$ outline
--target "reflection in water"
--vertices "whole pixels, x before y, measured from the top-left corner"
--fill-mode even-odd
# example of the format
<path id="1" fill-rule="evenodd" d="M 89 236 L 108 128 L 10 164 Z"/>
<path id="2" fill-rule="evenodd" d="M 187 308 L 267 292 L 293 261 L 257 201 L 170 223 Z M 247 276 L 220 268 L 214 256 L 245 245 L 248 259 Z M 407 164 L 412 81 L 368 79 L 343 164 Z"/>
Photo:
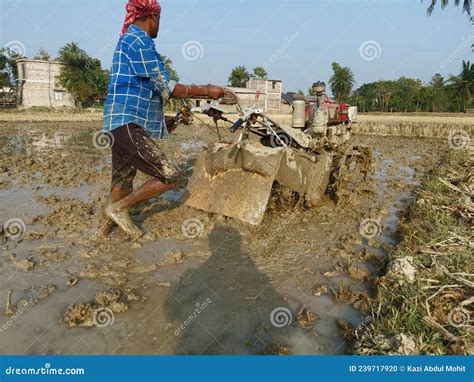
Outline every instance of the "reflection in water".
<path id="1" fill-rule="evenodd" d="M 83 150 L 88 149 L 93 150 L 94 148 L 92 137 L 92 133 L 82 133 L 74 134 L 67 132 L 59 131 L 49 134 L 36 130 L 29 130 L 27 131 L 21 131 L 14 136 L 6 137 L 4 136 L 0 137 L 0 145 L 4 154 L 11 155 L 32 155 L 52 150 L 71 149 L 78 149 Z"/>

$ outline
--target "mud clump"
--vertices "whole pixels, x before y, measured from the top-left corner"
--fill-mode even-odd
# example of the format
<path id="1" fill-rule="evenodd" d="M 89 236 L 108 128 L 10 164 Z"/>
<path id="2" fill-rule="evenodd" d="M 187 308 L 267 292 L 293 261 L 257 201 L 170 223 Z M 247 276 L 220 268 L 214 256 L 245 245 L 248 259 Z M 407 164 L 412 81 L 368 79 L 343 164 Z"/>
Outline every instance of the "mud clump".
<path id="1" fill-rule="evenodd" d="M 372 337 L 368 334 L 364 334 L 361 339 L 356 341 L 354 345 L 354 348 L 359 355 L 374 355 L 378 354 L 399 355 L 415 355 L 419 354 L 415 340 L 411 336 L 401 333 L 391 337 L 384 335 L 379 335 Z"/>
<path id="2" fill-rule="evenodd" d="M 299 327 L 306 330 L 310 330 L 312 333 L 316 334 L 314 331 L 314 325 L 317 319 L 318 319 L 317 315 L 312 312 L 308 311 L 306 307 L 303 306 L 299 311 L 297 314 L 297 322 Z"/>
<path id="3" fill-rule="evenodd" d="M 95 301 L 91 303 L 82 303 L 70 306 L 64 316 L 63 321 L 69 325 L 69 327 L 89 327 L 96 326 L 100 327 L 112 325 L 114 320 L 114 314 L 126 312 L 129 308 L 128 299 L 127 295 L 121 290 L 110 290 L 106 291 L 96 292 Z"/>
<path id="4" fill-rule="evenodd" d="M 65 253 L 60 252 L 56 249 L 50 250 L 45 249 L 41 251 L 40 255 L 46 259 L 50 261 L 57 262 L 62 262 L 70 259 L 70 255 Z"/>
<path id="5" fill-rule="evenodd" d="M 400 284 L 407 282 L 411 284 L 415 282 L 415 277 L 417 271 L 413 264 L 413 257 L 408 256 L 394 259 L 390 264 L 386 275 L 388 279 L 396 281 Z"/>
<path id="6" fill-rule="evenodd" d="M 91 304 L 85 304 L 81 303 L 76 305 L 71 306 L 66 313 L 63 321 L 69 325 L 69 327 L 78 327 L 76 326 L 90 327 L 94 326 L 94 320 L 93 318 L 96 307 Z"/>
<path id="7" fill-rule="evenodd" d="M 42 203 L 53 207 L 53 212 L 48 214 L 36 217 L 32 221 L 33 224 L 43 224 L 48 226 L 61 227 L 61 231 L 70 234 L 74 234 L 78 235 L 78 230 L 90 228 L 93 224 L 95 219 L 95 206 L 94 202 L 86 202 L 74 199 L 61 199 L 54 195 L 49 197 L 37 197 L 37 200 Z"/>
<path id="8" fill-rule="evenodd" d="M 24 260 L 14 261 L 14 265 L 17 269 L 22 271 L 27 272 L 31 270 L 35 267 L 36 264 L 32 261 L 29 259 L 22 259 Z"/>
<path id="9" fill-rule="evenodd" d="M 367 292 L 362 292 L 354 291 L 350 288 L 346 288 L 343 281 L 341 281 L 338 289 L 334 291 L 334 298 L 336 302 L 341 302 L 352 305 L 354 308 L 359 310 L 365 314 L 369 313 L 372 305 L 375 301 L 372 297 L 369 296 Z"/>
<path id="10" fill-rule="evenodd" d="M 372 149 L 369 147 L 355 145 L 339 149 L 335 155 L 329 179 L 329 185 L 327 191 L 328 196 L 340 205 L 345 206 L 356 203 L 359 196 L 365 192 L 371 192 L 369 177 L 373 172 L 375 168 Z"/>
<path id="11" fill-rule="evenodd" d="M 320 286 L 315 286 L 312 291 L 313 296 L 320 296 L 328 293 L 328 288 L 326 286 L 322 285 Z"/>
<path id="12" fill-rule="evenodd" d="M 186 254 L 182 251 L 171 251 L 167 253 L 166 252 L 165 259 L 157 265 L 161 266 L 159 267 L 164 267 L 170 265 L 177 265 L 182 264 L 186 262 L 187 258 Z"/>
<path id="13" fill-rule="evenodd" d="M 274 356 L 283 355 L 291 355 L 291 349 L 285 345 L 279 342 L 274 342 L 266 347 L 261 354 L 262 355 L 270 355 Z"/>
<path id="14" fill-rule="evenodd" d="M 346 320 L 338 320 L 339 330 L 348 343 L 352 345 L 356 353 L 360 355 L 376 355 L 380 354 L 397 355 L 416 355 L 420 353 L 413 337 L 402 333 L 391 336 L 383 335 L 372 336 L 367 332 L 360 334 L 360 328 L 355 329 Z"/>
<path id="15" fill-rule="evenodd" d="M 365 280 L 370 276 L 370 272 L 365 268 L 358 267 L 353 265 L 350 265 L 348 269 L 348 275 L 353 278 L 359 280 Z"/>

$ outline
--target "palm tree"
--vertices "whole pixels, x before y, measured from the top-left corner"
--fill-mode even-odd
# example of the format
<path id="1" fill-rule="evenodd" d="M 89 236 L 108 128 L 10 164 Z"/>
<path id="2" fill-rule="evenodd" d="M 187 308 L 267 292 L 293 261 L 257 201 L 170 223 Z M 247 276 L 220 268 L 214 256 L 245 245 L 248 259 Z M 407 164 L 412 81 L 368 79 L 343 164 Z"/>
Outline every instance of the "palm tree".
<path id="1" fill-rule="evenodd" d="M 331 90 L 334 96 L 337 97 L 338 102 L 342 103 L 342 100 L 350 94 L 355 83 L 354 75 L 349 67 L 342 67 L 337 63 L 335 61 L 332 65 L 333 71 L 334 72 L 330 80 L 330 84 Z"/>
<path id="2" fill-rule="evenodd" d="M 245 87 L 251 76 L 250 75 L 247 70 L 245 66 L 237 66 L 237 67 L 233 69 L 228 79 L 229 84 L 233 87 Z"/>
<path id="3" fill-rule="evenodd" d="M 472 0 L 463 0 L 463 12 L 467 13 L 470 17 L 471 16 L 472 4 Z M 431 15 L 435 7 L 438 2 L 437 0 L 431 0 L 431 4 L 428 9 L 428 14 Z M 444 9 L 445 7 L 449 5 L 449 0 L 441 0 L 441 8 Z M 454 0 L 455 7 L 459 7 L 461 0 Z"/>
<path id="4" fill-rule="evenodd" d="M 253 77 L 257 79 L 267 79 L 268 75 L 268 74 L 265 68 L 263 67 L 255 67 L 253 70 Z"/>
<path id="5" fill-rule="evenodd" d="M 78 107 L 82 107 L 83 102 L 93 99 L 97 95 L 99 83 L 98 80 L 104 74 L 101 68 L 101 64 L 99 60 L 90 58 L 85 51 L 80 48 L 77 43 L 72 42 L 65 45 L 59 52 L 59 59 L 64 66 L 59 77 L 59 84 L 74 96 Z"/>
<path id="6" fill-rule="evenodd" d="M 466 103 L 470 96 L 474 95 L 474 63 L 472 64 L 468 61 L 463 60 L 462 65 L 462 69 L 461 73 L 457 76 L 451 75 L 448 81 L 453 87 L 456 92 L 456 94 L 461 95 L 461 99 L 462 111 L 466 113 Z"/>

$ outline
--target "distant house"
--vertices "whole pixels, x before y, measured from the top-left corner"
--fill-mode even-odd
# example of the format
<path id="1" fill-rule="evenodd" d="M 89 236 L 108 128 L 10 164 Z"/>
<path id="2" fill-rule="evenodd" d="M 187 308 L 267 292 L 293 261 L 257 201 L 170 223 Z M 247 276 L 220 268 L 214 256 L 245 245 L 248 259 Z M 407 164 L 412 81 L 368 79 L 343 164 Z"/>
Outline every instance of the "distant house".
<path id="1" fill-rule="evenodd" d="M 17 102 L 18 106 L 27 107 L 49 107 L 53 108 L 64 107 L 75 107 L 74 97 L 59 85 L 58 78 L 61 72 L 62 64 L 57 61 L 49 61 L 26 59 L 17 60 L 18 76 L 18 83 Z"/>
<path id="2" fill-rule="evenodd" d="M 266 80 L 252 79 L 246 83 L 246 88 L 234 87 L 228 87 L 228 89 L 234 92 L 238 97 L 240 105 L 244 108 L 253 107 L 255 106 L 261 109 L 265 112 L 274 113 L 281 113 L 282 109 L 282 81 L 278 80 Z M 202 106 L 206 103 L 210 103 L 210 101 L 195 99 L 191 100 L 193 106 L 199 107 Z M 227 111 L 232 112 L 236 110 L 235 105 L 223 105 L 222 108 Z"/>
<path id="3" fill-rule="evenodd" d="M 253 78 L 247 83 L 247 88 L 255 89 L 260 93 L 260 97 L 262 97 L 263 105 L 264 103 L 263 110 L 266 112 L 274 112 L 278 113 L 281 112 L 282 81 L 278 80 L 261 80 Z"/>

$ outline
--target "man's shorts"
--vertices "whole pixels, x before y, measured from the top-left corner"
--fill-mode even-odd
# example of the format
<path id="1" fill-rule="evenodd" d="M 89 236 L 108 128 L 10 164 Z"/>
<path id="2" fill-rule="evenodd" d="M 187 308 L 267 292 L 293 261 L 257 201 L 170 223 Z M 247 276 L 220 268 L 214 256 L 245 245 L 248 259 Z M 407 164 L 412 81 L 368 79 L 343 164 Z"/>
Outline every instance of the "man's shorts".
<path id="1" fill-rule="evenodd" d="M 180 177 L 180 173 L 176 166 L 168 160 L 161 148 L 158 145 L 148 134 L 144 128 L 135 124 L 128 124 L 109 132 L 113 135 L 112 146 L 112 188 L 116 187 L 131 192 L 133 189 L 133 181 L 138 170 L 152 177 L 156 178 L 165 184 L 172 184 L 177 182 Z"/>

